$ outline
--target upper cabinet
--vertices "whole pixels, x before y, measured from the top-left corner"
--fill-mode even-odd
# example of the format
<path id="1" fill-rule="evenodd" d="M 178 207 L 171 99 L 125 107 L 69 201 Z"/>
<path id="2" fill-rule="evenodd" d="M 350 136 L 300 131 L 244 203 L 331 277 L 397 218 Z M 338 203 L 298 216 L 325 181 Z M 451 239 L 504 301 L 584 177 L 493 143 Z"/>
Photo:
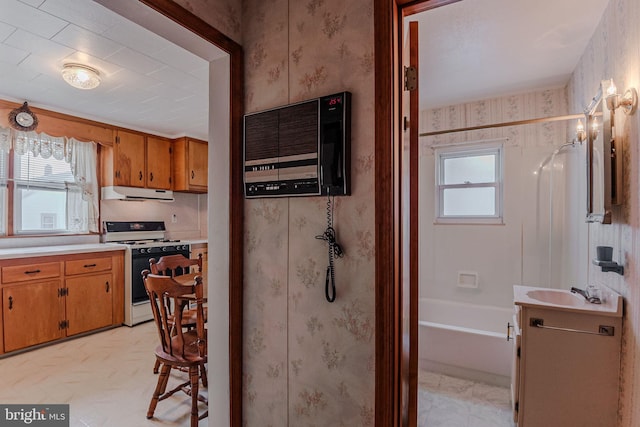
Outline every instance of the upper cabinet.
<path id="1" fill-rule="evenodd" d="M 146 187 L 156 189 L 171 189 L 171 166 L 172 162 L 171 153 L 171 140 L 157 137 L 147 136 L 147 140 L 146 147 L 147 151 L 146 160 Z"/>
<path id="2" fill-rule="evenodd" d="M 115 134 L 115 140 L 112 148 L 104 148 L 101 153 L 103 176 L 102 185 L 113 185 L 171 190 L 171 140 L 143 134 L 117 130 Z"/>
<path id="3" fill-rule="evenodd" d="M 174 185 L 173 190 L 186 192 L 207 193 L 208 177 L 208 142 L 187 137 L 183 137 L 173 141 L 173 154 L 174 160 L 173 167 Z"/>
<path id="4" fill-rule="evenodd" d="M 113 162 L 114 172 L 113 180 L 115 185 L 141 187 L 145 187 L 145 139 L 144 135 L 118 130 L 115 135 L 114 154 Z"/>

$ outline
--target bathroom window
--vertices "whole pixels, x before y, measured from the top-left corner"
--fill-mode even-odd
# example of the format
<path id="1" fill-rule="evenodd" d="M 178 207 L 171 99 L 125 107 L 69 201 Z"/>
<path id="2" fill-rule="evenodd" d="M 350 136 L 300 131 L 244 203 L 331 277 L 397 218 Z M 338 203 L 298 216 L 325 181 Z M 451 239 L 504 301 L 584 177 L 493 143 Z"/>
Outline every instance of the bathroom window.
<path id="1" fill-rule="evenodd" d="M 483 148 L 457 147 L 449 147 L 436 150 L 436 223 L 480 223 L 497 224 L 502 223 L 502 180 L 503 148 L 501 144 Z"/>

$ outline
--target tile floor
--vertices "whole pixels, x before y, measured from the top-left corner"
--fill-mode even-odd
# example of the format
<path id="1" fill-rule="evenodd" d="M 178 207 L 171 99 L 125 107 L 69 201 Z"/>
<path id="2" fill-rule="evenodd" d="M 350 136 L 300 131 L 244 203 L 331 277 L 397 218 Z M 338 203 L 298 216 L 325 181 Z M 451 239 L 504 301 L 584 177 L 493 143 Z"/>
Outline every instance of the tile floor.
<path id="1" fill-rule="evenodd" d="M 152 373 L 154 359 L 153 352 L 157 338 L 154 323 L 145 323 L 132 328 L 122 327 L 60 343 L 6 358 L 0 359 L 0 402 L 4 404 L 29 404 L 70 403 L 70 426 L 75 427 L 107 427 L 181 426 L 188 425 L 190 399 L 181 392 L 158 404 L 154 419 L 146 420 L 146 411 L 158 377 Z M 418 427 L 513 427 L 508 389 L 454 378 L 421 370 L 419 377 L 418 403 Z M 185 374 L 179 373 L 172 376 L 171 383 L 175 383 Z M 200 420 L 199 426 L 207 426 L 209 419 Z"/>
<path id="2" fill-rule="evenodd" d="M 513 427 L 510 399 L 510 392 L 508 388 L 498 387 L 424 371 L 420 371 L 418 387 L 418 427 Z"/>
<path id="3" fill-rule="evenodd" d="M 125 326 L 49 346 L 6 358 L 0 359 L 0 403 L 33 404 L 70 403 L 70 426 L 75 427 L 107 427 L 182 426 L 189 425 L 190 397 L 180 392 L 163 401 L 159 402 L 152 420 L 146 420 L 146 412 L 158 377 L 152 373 L 154 362 L 153 350 L 157 344 L 157 333 L 152 321 L 130 328 Z M 176 384 L 186 373 L 172 374 L 169 386 Z M 207 426 L 209 421 L 206 417 L 198 425 Z"/>

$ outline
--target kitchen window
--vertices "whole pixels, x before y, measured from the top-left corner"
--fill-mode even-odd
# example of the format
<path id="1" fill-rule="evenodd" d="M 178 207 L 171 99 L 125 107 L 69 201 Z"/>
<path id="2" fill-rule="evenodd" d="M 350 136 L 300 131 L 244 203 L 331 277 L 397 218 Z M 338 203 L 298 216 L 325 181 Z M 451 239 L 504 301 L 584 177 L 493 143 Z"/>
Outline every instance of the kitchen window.
<path id="1" fill-rule="evenodd" d="M 480 223 L 497 224 L 502 223 L 503 147 L 499 145 L 476 147 L 452 147 L 436 149 L 436 223 Z"/>
<path id="2" fill-rule="evenodd" d="M 2 235 L 84 234 L 97 231 L 98 204 L 97 197 L 97 178 L 96 174 L 97 154 L 96 144 L 92 142 L 81 142 L 71 138 L 54 138 L 43 133 L 27 132 L 12 132 L 12 150 L 10 154 L 6 149 L 0 149 L 0 181 L 3 201 L 2 217 Z M 11 204 L 13 208 L 12 216 L 8 211 Z M 10 162 L 13 167 L 8 169 Z"/>
<path id="3" fill-rule="evenodd" d="M 7 190 L 8 166 L 8 153 L 0 148 L 0 205 L 4 208 L 0 210 L 0 236 L 6 235 L 7 231 L 7 212 L 8 200 L 7 196 L 8 192 Z"/>

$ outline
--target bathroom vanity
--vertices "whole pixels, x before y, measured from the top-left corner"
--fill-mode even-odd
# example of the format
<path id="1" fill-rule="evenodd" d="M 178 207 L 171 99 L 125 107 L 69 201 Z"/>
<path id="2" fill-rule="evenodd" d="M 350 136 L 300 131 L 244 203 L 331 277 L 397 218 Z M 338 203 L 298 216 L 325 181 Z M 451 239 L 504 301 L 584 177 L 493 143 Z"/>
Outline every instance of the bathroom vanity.
<path id="1" fill-rule="evenodd" d="M 567 290 L 514 286 L 514 325 L 511 334 L 515 341 L 511 389 L 515 423 L 520 427 L 578 426 L 583 427 L 613 426 L 617 424 L 622 323 L 622 297 L 612 292 L 607 293 L 602 304 L 589 303 L 584 297 Z"/>

